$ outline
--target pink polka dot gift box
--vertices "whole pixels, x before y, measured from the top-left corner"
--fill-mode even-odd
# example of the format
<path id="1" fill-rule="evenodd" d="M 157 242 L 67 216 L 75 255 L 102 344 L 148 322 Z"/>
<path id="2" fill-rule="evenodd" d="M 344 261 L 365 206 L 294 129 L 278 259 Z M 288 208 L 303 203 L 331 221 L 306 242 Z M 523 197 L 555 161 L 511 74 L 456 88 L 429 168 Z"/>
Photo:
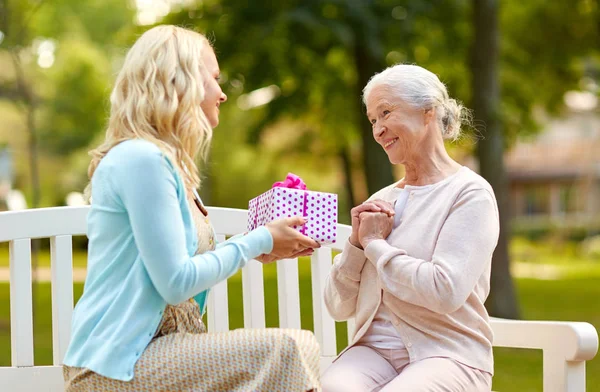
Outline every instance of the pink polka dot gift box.
<path id="1" fill-rule="evenodd" d="M 307 219 L 306 225 L 294 227 L 299 231 L 322 244 L 336 243 L 337 231 L 337 214 L 338 198 L 336 194 L 312 191 L 308 190 L 301 178 L 289 172 L 285 181 L 274 183 L 272 189 L 249 201 L 248 229 L 251 230 L 277 219 L 286 217 L 301 216 Z"/>

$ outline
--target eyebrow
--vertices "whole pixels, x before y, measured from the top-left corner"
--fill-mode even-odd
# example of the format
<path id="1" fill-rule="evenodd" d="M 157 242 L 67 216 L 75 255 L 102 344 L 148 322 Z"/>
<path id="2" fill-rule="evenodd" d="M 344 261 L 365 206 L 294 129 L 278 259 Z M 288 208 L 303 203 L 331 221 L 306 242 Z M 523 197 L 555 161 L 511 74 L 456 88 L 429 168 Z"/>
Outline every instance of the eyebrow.
<path id="1" fill-rule="evenodd" d="M 382 107 L 387 106 L 391 106 L 391 105 L 388 101 L 384 101 L 380 103 L 376 106 L 376 107 L 375 111 L 378 112 Z M 367 110 L 366 116 L 367 114 L 367 117 L 371 117 L 370 113 Z"/>

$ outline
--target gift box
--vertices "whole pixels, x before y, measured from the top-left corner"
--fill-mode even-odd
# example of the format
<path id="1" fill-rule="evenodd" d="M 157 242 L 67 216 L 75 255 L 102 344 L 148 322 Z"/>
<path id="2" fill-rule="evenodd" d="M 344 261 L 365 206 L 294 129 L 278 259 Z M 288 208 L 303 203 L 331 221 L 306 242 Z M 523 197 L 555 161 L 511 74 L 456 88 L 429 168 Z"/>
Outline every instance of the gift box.
<path id="1" fill-rule="evenodd" d="M 252 230 L 280 218 L 299 216 L 305 217 L 307 221 L 306 225 L 293 227 L 303 234 L 322 244 L 335 243 L 337 235 L 337 211 L 338 199 L 336 194 L 312 191 L 308 190 L 304 182 L 297 176 L 290 173 L 284 182 L 276 182 L 270 190 L 249 201 L 248 229 Z"/>

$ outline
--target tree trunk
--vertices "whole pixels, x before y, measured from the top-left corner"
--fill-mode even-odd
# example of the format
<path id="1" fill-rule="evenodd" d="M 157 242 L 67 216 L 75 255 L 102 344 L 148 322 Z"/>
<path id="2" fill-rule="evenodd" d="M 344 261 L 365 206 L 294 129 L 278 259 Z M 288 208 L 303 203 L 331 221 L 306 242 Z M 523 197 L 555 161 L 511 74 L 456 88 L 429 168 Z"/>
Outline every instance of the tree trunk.
<path id="1" fill-rule="evenodd" d="M 509 268 L 509 256 L 508 245 L 510 232 L 509 221 L 509 192 L 506 172 L 503 161 L 504 143 L 502 126 L 499 116 L 500 93 L 498 72 L 499 54 L 498 0 L 474 0 L 473 24 L 474 28 L 474 43 L 472 49 L 472 69 L 473 107 L 476 124 L 485 124 L 481 130 L 483 137 L 478 143 L 477 150 L 481 175 L 489 181 L 493 188 L 498 202 L 500 221 L 500 234 L 498 244 L 493 255 L 491 281 L 491 293 L 486 303 L 489 313 L 493 316 L 507 318 L 519 318 L 519 311 L 515 291 Z"/>
<path id="2" fill-rule="evenodd" d="M 368 191 L 370 195 L 390 184 L 394 181 L 391 165 L 387 156 L 383 149 L 374 139 L 372 131 L 372 127 L 365 115 L 359 116 L 360 129 L 363 148 L 363 163 Z M 369 80 L 375 73 L 380 72 L 385 68 L 385 64 L 383 60 L 373 58 L 365 43 L 358 39 L 354 48 L 354 58 L 357 70 L 358 78 L 356 89 L 356 109 L 360 114 L 365 113 L 365 109 L 362 103 L 362 90 L 366 85 Z"/>
<path id="3" fill-rule="evenodd" d="M 347 198 L 348 206 L 345 213 L 345 219 L 347 219 L 347 222 L 351 223 L 351 219 L 349 211 L 358 203 L 355 198 L 353 187 L 352 174 L 352 164 L 350 155 L 347 146 L 343 146 L 340 152 L 340 158 L 342 162 L 344 175 L 344 180 Z"/>

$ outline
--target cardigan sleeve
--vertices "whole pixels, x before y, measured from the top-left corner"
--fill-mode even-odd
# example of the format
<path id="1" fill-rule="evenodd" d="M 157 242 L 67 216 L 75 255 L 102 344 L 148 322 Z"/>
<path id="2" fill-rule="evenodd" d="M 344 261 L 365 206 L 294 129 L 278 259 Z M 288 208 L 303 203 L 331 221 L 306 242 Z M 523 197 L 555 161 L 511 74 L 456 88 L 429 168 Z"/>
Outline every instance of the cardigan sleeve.
<path id="1" fill-rule="evenodd" d="M 324 297 L 326 306 L 331 316 L 338 321 L 343 321 L 353 317 L 356 311 L 356 304 L 360 283 L 362 270 L 367 259 L 362 249 L 357 248 L 347 241 L 343 251 L 334 258 L 334 262 L 326 282 Z"/>
<path id="2" fill-rule="evenodd" d="M 375 264 L 378 272 L 378 278 L 384 290 L 404 301 L 427 308 L 437 313 L 446 314 L 454 312 L 464 305 L 490 260 L 497 243 L 499 234 L 499 221 L 496 202 L 491 193 L 483 188 L 463 193 L 454 204 L 440 231 L 431 260 L 424 260 L 412 257 L 404 250 L 389 244 L 384 240 L 373 240 L 365 250 L 366 257 Z"/>
<path id="3" fill-rule="evenodd" d="M 361 274 L 367 258 L 363 250 L 354 246 L 347 240 L 343 251 L 335 257 L 331 270 L 326 282 L 324 297 L 326 306 L 331 316 L 338 321 L 344 321 L 354 316 L 356 312 L 356 306 L 361 280 Z M 389 189 L 394 187 L 397 184 L 393 184 L 378 191 L 369 197 L 368 201 L 376 199 L 385 199 Z"/>
<path id="4" fill-rule="evenodd" d="M 148 143 L 138 143 L 136 147 L 127 150 L 127 159 L 121 160 L 119 170 L 115 172 L 111 181 L 113 189 L 120 199 L 128 215 L 134 239 L 144 265 L 153 284 L 161 296 L 170 304 L 176 304 L 186 300 L 209 288 L 232 275 L 249 260 L 261 254 L 271 252 L 273 244 L 270 232 L 262 226 L 247 235 L 225 242 L 213 251 L 190 257 L 187 252 L 185 230 L 178 197 L 178 185 L 174 169 L 158 148 Z"/>

